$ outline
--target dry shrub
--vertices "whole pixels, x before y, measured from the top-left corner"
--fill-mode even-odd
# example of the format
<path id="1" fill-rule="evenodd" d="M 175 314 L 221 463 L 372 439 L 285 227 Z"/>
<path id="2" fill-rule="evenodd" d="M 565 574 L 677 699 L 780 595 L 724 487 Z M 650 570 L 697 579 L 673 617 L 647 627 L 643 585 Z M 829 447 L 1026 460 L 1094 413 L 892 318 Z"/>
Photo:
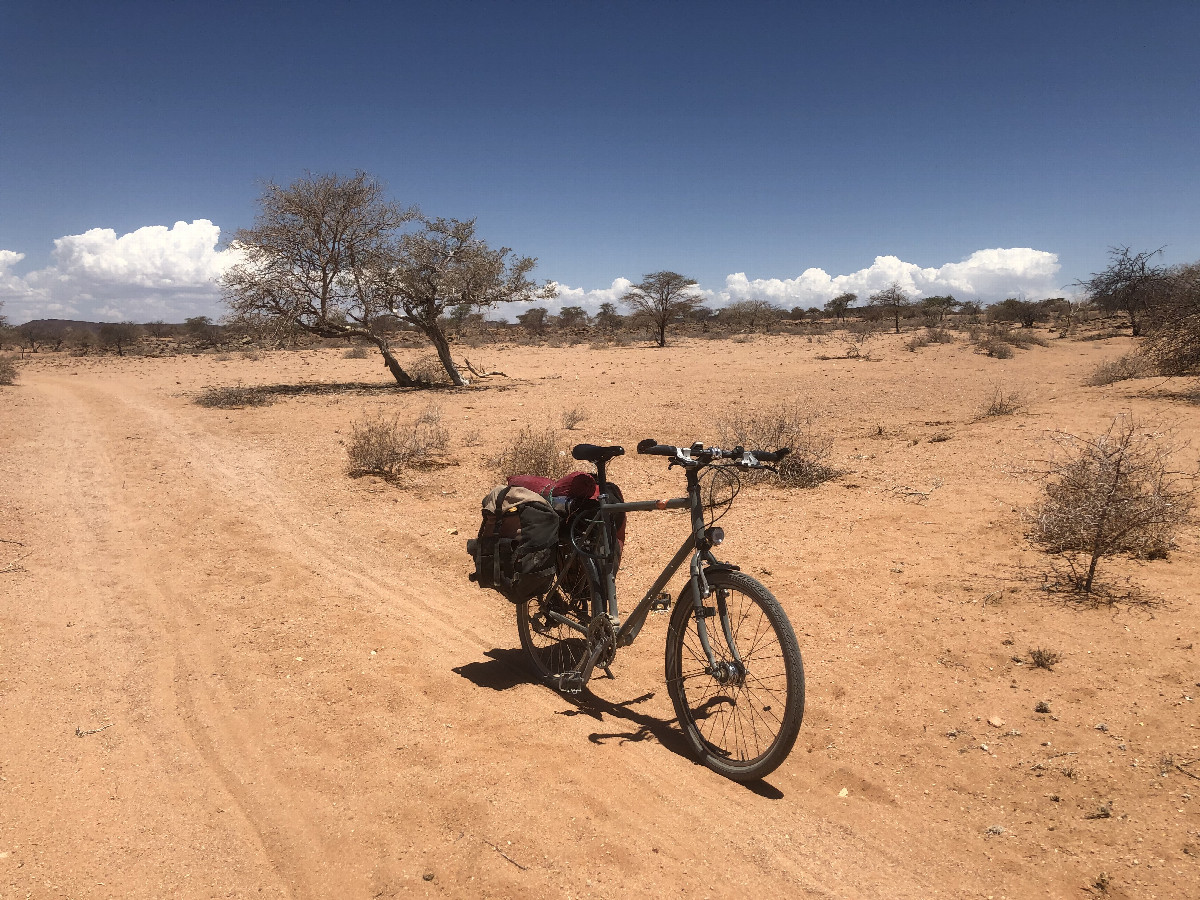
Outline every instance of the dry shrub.
<path id="1" fill-rule="evenodd" d="M 977 351 L 981 352 L 990 357 L 1001 359 L 1010 359 L 1015 356 L 1015 352 L 1010 344 L 1000 339 L 989 337 L 976 344 Z"/>
<path id="2" fill-rule="evenodd" d="M 1001 325 L 992 325 L 987 327 L 973 326 L 968 329 L 969 338 L 976 351 L 995 358 L 1008 359 L 1014 356 L 1013 348 L 1027 349 L 1032 346 L 1048 346 L 1048 341 L 1027 329 L 1006 327 Z"/>
<path id="3" fill-rule="evenodd" d="M 929 345 L 930 341 L 925 334 L 918 333 L 909 338 L 904 344 L 905 349 L 912 352 L 925 347 Z"/>
<path id="4" fill-rule="evenodd" d="M 833 444 L 832 438 L 817 431 L 810 418 L 794 407 L 777 409 L 759 413 L 749 412 L 735 415 L 718 422 L 722 443 L 751 450 L 773 451 L 783 447 L 790 447 L 792 452 L 776 466 L 780 483 L 790 487 L 814 487 L 843 474 L 828 463 Z M 770 476 L 767 472 L 748 472 L 742 476 L 752 481 Z"/>
<path id="5" fill-rule="evenodd" d="M 349 359 L 366 359 L 370 357 L 370 354 L 366 347 L 360 346 L 354 346 L 345 351 L 342 358 Z"/>
<path id="6" fill-rule="evenodd" d="M 226 409 L 235 409 L 252 406 L 264 406 L 272 404 L 276 397 L 270 392 L 260 387 L 240 385 L 212 388 L 204 391 L 195 398 L 195 403 L 204 407 Z"/>
<path id="7" fill-rule="evenodd" d="M 406 371 L 415 382 L 426 385 L 447 385 L 451 384 L 449 376 L 437 353 L 429 353 L 419 357 L 406 367 Z"/>
<path id="8" fill-rule="evenodd" d="M 1029 655 L 1031 660 L 1035 667 L 1042 668 L 1052 672 L 1054 666 L 1060 661 L 1060 656 L 1056 651 L 1039 648 L 1029 648 Z"/>
<path id="9" fill-rule="evenodd" d="M 1088 376 L 1084 383 L 1088 386 L 1105 386 L 1119 381 L 1131 379 L 1147 373 L 1148 367 L 1144 358 L 1136 353 L 1130 353 L 1102 363 Z"/>
<path id="10" fill-rule="evenodd" d="M 572 430 L 586 418 L 586 411 L 581 407 L 574 407 L 564 411 L 561 418 L 562 426 L 565 430 Z"/>
<path id="11" fill-rule="evenodd" d="M 559 432 L 553 426 L 538 430 L 527 424 L 490 462 L 490 469 L 502 478 L 522 474 L 559 478 L 570 470 L 571 462 L 564 450 L 560 449 Z"/>
<path id="12" fill-rule="evenodd" d="M 950 344 L 954 343 L 954 336 L 948 329 L 943 326 L 931 327 L 927 328 L 926 335 L 930 343 L 946 344 Z"/>
<path id="13" fill-rule="evenodd" d="M 1175 533 L 1190 521 L 1194 498 L 1194 475 L 1185 476 L 1171 468 L 1171 460 L 1177 450 L 1169 433 L 1156 433 L 1137 427 L 1131 417 L 1117 416 L 1103 433 L 1089 437 L 1057 432 L 1053 437 L 1059 448 L 1055 458 L 1051 461 L 1041 501 L 1026 512 L 1031 539 L 1065 561 L 1069 570 L 1065 577 L 1071 589 L 1084 595 L 1093 593 L 1095 572 L 1100 559 L 1125 552 L 1147 559 L 1162 558 L 1175 546 Z"/>
<path id="14" fill-rule="evenodd" d="M 993 390 L 987 402 L 980 411 L 979 418 L 985 418 L 1015 414 L 1026 405 L 1023 394 L 1015 390 L 1007 390 L 1001 383 L 993 384 Z"/>
<path id="15" fill-rule="evenodd" d="M 411 424 L 402 424 L 397 417 L 377 416 L 354 422 L 347 449 L 348 473 L 354 477 L 371 474 L 394 480 L 406 469 L 430 468 L 440 463 L 449 442 L 449 433 L 441 422 L 441 409 L 435 405 L 426 408 Z"/>
<path id="16" fill-rule="evenodd" d="M 10 356 L 0 356 L 0 385 L 12 385 L 15 383 L 18 373 L 17 367 Z"/>

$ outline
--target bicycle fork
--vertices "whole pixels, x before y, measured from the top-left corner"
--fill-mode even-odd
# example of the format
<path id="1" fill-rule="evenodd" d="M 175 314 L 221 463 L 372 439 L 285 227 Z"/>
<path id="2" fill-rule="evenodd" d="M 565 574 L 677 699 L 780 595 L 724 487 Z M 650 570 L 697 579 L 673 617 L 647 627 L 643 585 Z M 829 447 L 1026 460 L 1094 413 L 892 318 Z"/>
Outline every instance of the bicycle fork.
<path id="1" fill-rule="evenodd" d="M 693 562 L 694 569 L 691 580 L 693 600 L 693 615 L 696 622 L 697 634 L 708 663 L 708 672 L 719 684 L 739 686 L 745 681 L 746 669 L 735 640 L 727 606 L 725 592 L 720 589 L 716 591 L 716 607 L 705 606 L 704 601 L 714 594 L 697 562 Z M 719 619 L 723 637 L 731 659 L 721 658 L 714 652 L 707 622 L 715 615 Z"/>

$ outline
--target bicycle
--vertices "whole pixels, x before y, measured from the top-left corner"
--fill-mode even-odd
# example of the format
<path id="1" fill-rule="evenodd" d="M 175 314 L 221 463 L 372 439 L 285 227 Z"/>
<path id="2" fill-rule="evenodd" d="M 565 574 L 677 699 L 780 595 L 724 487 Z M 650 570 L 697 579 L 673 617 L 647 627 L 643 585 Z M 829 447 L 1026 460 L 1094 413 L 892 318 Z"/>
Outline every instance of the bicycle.
<path id="1" fill-rule="evenodd" d="M 718 561 L 712 551 L 724 541 L 724 530 L 714 524 L 727 511 L 738 491 L 737 470 L 769 469 L 790 452 L 787 447 L 776 451 L 723 450 L 697 443 L 686 449 L 647 439 L 637 445 L 638 454 L 669 456 L 668 468 L 684 469 L 688 496 L 675 499 L 609 502 L 614 489 L 606 480 L 606 463 L 625 452 L 622 446 L 575 445 L 572 457 L 596 465 L 599 500 L 556 504 L 564 518 L 555 579 L 545 593 L 516 604 L 519 639 L 542 680 L 565 694 L 580 693 L 597 667 L 610 676 L 617 649 L 632 645 L 651 611 L 667 612 L 672 601 L 663 589 L 690 556 L 689 579 L 672 610 L 665 652 L 666 687 L 689 747 L 706 766 L 738 782 L 756 781 L 776 769 L 790 753 L 804 715 L 804 677 L 801 653 L 793 629 L 778 601 L 766 587 L 731 563 Z M 626 513 L 682 509 L 690 511 L 691 529 L 686 539 L 624 623 L 619 616 L 615 578 L 620 549 L 615 535 Z"/>

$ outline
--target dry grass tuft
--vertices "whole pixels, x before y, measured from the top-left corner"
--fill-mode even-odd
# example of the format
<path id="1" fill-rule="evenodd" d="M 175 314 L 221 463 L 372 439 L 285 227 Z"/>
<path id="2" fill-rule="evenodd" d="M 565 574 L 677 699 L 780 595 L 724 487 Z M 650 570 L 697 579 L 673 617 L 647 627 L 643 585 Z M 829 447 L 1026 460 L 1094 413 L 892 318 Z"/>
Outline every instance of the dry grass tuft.
<path id="1" fill-rule="evenodd" d="M 209 408 L 230 409 L 258 406 L 265 406 L 274 403 L 275 397 L 273 393 L 258 387 L 238 385 L 207 389 L 197 396 L 194 401 L 198 405 Z"/>
<path id="2" fill-rule="evenodd" d="M 441 409 L 436 406 L 429 406 L 410 424 L 403 424 L 395 417 L 378 416 L 354 422 L 347 450 L 349 474 L 354 477 L 371 474 L 390 479 L 398 478 L 403 470 L 429 468 L 439 464 L 449 442 L 449 433 L 441 423 Z"/>
<path id="3" fill-rule="evenodd" d="M 560 439 L 558 430 L 552 427 L 540 429 L 527 425 L 490 461 L 490 469 L 501 478 L 523 474 L 559 478 L 570 470 L 572 464 L 564 449 L 560 449 Z"/>
<path id="4" fill-rule="evenodd" d="M 586 413 L 582 407 L 574 407 L 563 412 L 561 418 L 562 427 L 566 430 L 572 430 L 586 419 Z"/>
<path id="5" fill-rule="evenodd" d="M 784 447 L 790 447 L 792 451 L 777 467 L 778 479 L 784 486 L 802 488 L 814 487 L 844 474 L 829 464 L 828 460 L 832 450 L 833 438 L 816 431 L 811 419 L 796 408 L 780 408 L 760 413 L 750 412 L 734 415 L 718 422 L 721 443 L 731 446 L 740 446 L 746 449 L 772 451 Z M 742 477 L 752 481 L 771 477 L 769 472 L 747 472 Z"/>
<path id="6" fill-rule="evenodd" d="M 13 361 L 12 357 L 6 356 L 0 356 L 0 385 L 13 385 L 17 379 L 18 371 L 17 367 Z"/>
<path id="7" fill-rule="evenodd" d="M 1006 390 L 1003 384 L 998 383 L 993 385 L 991 396 L 978 415 L 980 419 L 1014 414 L 1025 407 L 1026 403 L 1022 393 L 1015 390 Z"/>
<path id="8" fill-rule="evenodd" d="M 1035 667 L 1052 671 L 1054 666 L 1060 661 L 1060 656 L 1056 651 L 1039 648 L 1029 648 L 1029 656 Z"/>
<path id="9" fill-rule="evenodd" d="M 355 346 L 346 350 L 342 357 L 346 359 L 366 359 L 370 357 L 370 354 L 366 347 L 360 346 Z"/>
<path id="10" fill-rule="evenodd" d="M 1148 373 L 1149 366 L 1144 358 L 1136 353 L 1129 353 L 1112 360 L 1101 363 L 1085 380 L 1084 384 L 1088 386 L 1103 386 L 1138 377 Z"/>
<path id="11" fill-rule="evenodd" d="M 417 383 L 430 386 L 451 384 L 449 376 L 437 353 L 428 353 L 417 358 L 412 363 L 405 367 L 407 373 Z"/>

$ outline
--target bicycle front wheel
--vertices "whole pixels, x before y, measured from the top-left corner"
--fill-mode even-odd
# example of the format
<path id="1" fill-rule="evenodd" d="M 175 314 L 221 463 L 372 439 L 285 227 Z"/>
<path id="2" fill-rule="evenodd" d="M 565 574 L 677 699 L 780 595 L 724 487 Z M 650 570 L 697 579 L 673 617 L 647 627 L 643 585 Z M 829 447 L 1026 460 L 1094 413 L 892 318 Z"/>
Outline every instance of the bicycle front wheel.
<path id="1" fill-rule="evenodd" d="M 738 572 L 716 572 L 707 576 L 713 594 L 704 602 L 704 621 L 715 665 L 703 648 L 691 593 L 685 591 L 675 606 L 668 632 L 666 651 L 666 685 L 684 736 L 703 764 L 734 781 L 745 782 L 760 779 L 777 768 L 791 751 L 803 718 L 805 686 L 801 653 L 792 627 L 776 598 L 759 581 Z"/>

